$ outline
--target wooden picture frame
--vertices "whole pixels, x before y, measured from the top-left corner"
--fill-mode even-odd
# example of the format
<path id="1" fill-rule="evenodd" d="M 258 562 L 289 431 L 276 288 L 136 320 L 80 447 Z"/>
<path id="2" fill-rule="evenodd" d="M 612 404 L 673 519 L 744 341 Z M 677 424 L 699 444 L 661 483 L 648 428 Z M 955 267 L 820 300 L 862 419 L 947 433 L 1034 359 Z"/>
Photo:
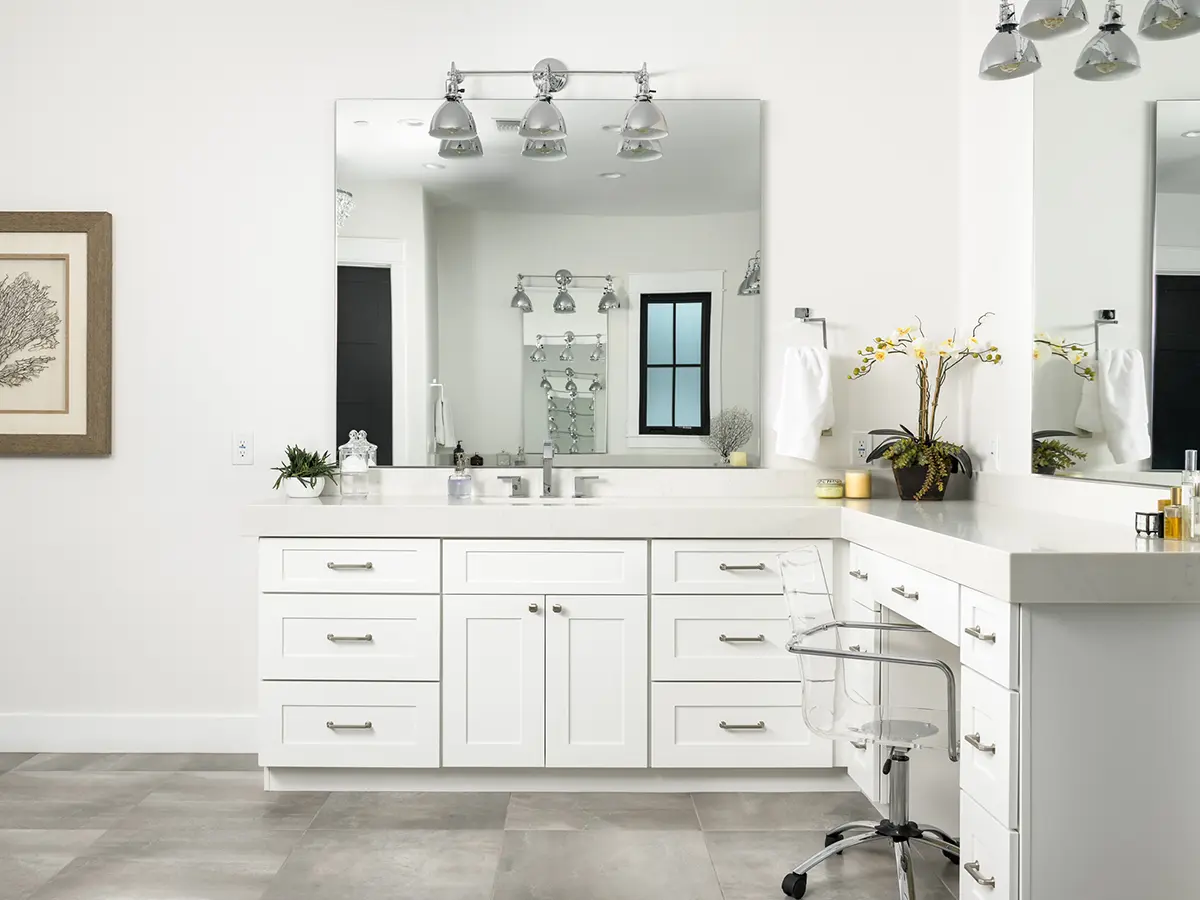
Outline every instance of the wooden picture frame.
<path id="1" fill-rule="evenodd" d="M 111 455 L 111 411 L 112 217 L 108 212 L 0 212 L 0 455 Z"/>

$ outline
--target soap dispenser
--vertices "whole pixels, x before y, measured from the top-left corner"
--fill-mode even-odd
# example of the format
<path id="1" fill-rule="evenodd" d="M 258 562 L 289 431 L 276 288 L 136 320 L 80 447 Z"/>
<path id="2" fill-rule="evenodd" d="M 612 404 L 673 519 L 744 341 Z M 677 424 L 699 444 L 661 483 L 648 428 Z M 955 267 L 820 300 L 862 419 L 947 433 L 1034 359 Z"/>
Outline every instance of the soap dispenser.
<path id="1" fill-rule="evenodd" d="M 455 458 L 455 467 L 448 479 L 448 497 L 451 502 L 461 502 L 468 501 L 472 498 L 473 490 L 473 480 L 460 453 L 456 449 Z"/>

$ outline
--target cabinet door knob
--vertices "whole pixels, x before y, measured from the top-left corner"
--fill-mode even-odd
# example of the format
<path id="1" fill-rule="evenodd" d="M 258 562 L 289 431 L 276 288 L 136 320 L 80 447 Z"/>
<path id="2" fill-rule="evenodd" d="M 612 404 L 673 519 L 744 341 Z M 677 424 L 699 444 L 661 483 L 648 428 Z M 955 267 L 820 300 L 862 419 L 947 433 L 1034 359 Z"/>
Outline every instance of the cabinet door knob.
<path id="1" fill-rule="evenodd" d="M 964 629 L 966 634 L 980 641 L 990 643 L 995 643 L 997 638 L 996 633 L 984 634 L 979 626 L 972 626 Z"/>
<path id="2" fill-rule="evenodd" d="M 528 610 L 532 613 L 538 613 L 540 606 L 536 603 L 529 603 Z"/>
<path id="3" fill-rule="evenodd" d="M 980 871 L 980 864 L 977 860 L 968 863 L 964 864 L 963 868 L 978 884 L 985 887 L 994 888 L 996 884 L 996 878 L 983 876 Z"/>
<path id="4" fill-rule="evenodd" d="M 552 606 L 552 611 L 556 613 L 563 613 L 563 608 L 562 604 L 558 603 L 554 603 Z"/>
<path id="5" fill-rule="evenodd" d="M 990 754 L 995 754 L 996 750 L 996 746 L 994 743 L 990 744 L 982 744 L 980 733 L 969 734 L 964 736 L 964 740 L 978 751 Z"/>

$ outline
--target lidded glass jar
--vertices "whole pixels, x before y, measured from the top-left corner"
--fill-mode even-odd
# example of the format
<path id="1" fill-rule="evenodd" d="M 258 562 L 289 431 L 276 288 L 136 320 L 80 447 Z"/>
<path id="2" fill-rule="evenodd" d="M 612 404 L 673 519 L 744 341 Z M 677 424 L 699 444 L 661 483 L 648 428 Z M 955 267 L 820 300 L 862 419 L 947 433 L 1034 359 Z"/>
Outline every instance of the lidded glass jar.
<path id="1" fill-rule="evenodd" d="M 369 492 L 369 468 L 376 465 L 377 446 L 367 441 L 367 432 L 351 430 L 349 434 L 349 441 L 338 448 L 339 475 L 341 494 L 347 497 L 366 497 Z"/>

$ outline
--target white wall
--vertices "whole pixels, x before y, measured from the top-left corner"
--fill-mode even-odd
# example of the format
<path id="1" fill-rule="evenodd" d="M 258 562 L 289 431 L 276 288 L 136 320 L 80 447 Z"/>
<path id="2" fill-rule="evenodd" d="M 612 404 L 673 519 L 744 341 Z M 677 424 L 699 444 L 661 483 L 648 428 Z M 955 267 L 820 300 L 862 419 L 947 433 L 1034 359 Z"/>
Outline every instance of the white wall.
<path id="1" fill-rule="evenodd" d="M 200 7 L 163 6 L 150 16 L 141 0 L 6 3 L 0 37 L 0 105 L 20 136 L 0 145 L 0 195 L 8 209 L 108 209 L 114 216 L 114 453 L 107 459 L 11 459 L 0 461 L 0 495 L 6 515 L 0 518 L 0 607 L 0 740 L 14 750 L 84 744 L 86 749 L 251 748 L 256 697 L 254 543 L 238 536 L 239 508 L 267 492 L 274 464 L 286 442 L 332 447 L 334 350 L 333 103 L 339 97 L 438 95 L 448 62 L 482 68 L 527 66 L 550 52 L 577 67 L 634 66 L 647 59 L 660 97 L 762 97 L 765 101 L 764 376 L 768 411 L 776 400 L 779 359 L 792 331 L 792 308 L 803 304 L 830 318 L 830 340 L 842 366 L 865 336 L 914 312 L 932 320 L 958 317 L 958 58 L 920 49 L 956 46 L 960 3 L 929 0 L 918 15 L 898 16 L 891 0 L 861 0 L 849 30 L 844 7 L 769 0 L 737 5 L 720 0 L 609 0 L 602 9 L 542 0 L 462 0 L 449 20 L 443 4 L 376 0 L 214 0 Z M 838 437 L 825 442 L 825 458 L 844 461 L 850 431 L 906 418 L 913 391 L 907 371 L 838 386 Z M 254 431 L 256 466 L 230 467 L 230 437 L 235 428 Z M 499 78 L 470 84 L 473 96 L 507 96 L 529 85 Z M 607 96 L 627 85 L 583 78 L 571 81 L 571 96 Z"/>
<path id="2" fill-rule="evenodd" d="M 624 307 L 607 315 L 608 349 L 607 374 L 608 453 L 625 454 L 629 334 L 628 273 L 726 270 L 722 332 L 722 407 L 741 406 L 751 409 L 759 426 L 760 371 L 757 362 L 761 298 L 736 295 L 748 259 L 759 248 L 761 220 L 758 212 L 687 216 L 553 216 L 444 210 L 437 213 L 437 238 L 440 249 L 441 375 L 453 400 L 458 436 L 471 451 L 478 447 L 486 456 L 506 447 L 510 452 L 524 439 L 519 404 L 528 367 L 521 350 L 526 317 L 509 306 L 517 273 L 550 274 L 562 267 L 583 275 L 612 274 Z M 562 334 L 568 327 L 582 337 L 574 369 L 590 370 L 586 337 L 596 327 L 583 324 L 590 317 L 554 315 L 550 322 L 542 315 L 554 294 L 552 283 L 542 279 L 530 282 L 542 290 L 529 292 L 546 333 Z M 571 289 L 581 311 L 595 312 L 601 282 L 586 280 Z M 552 357 L 549 367 L 565 367 Z"/>
<path id="3" fill-rule="evenodd" d="M 1168 193 L 1158 193 L 1156 197 L 1155 218 L 1156 227 L 1155 236 L 1156 249 L 1155 270 L 1160 273 L 1200 274 L 1200 194 Z"/>

